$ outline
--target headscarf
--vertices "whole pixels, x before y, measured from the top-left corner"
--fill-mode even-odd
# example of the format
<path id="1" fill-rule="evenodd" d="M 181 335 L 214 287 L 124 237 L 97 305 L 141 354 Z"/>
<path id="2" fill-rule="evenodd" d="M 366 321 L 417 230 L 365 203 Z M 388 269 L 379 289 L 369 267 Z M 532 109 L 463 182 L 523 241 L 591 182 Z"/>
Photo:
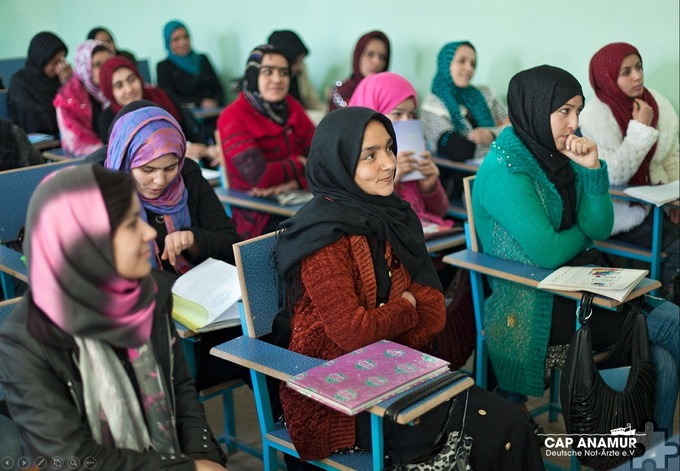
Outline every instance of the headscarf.
<path id="1" fill-rule="evenodd" d="M 122 170 L 130 173 L 131 169 L 140 167 L 166 154 L 173 154 L 179 158 L 177 176 L 171 181 L 160 196 L 155 199 L 149 199 L 140 194 L 138 195 L 144 208 L 152 212 L 164 215 L 164 221 L 168 234 L 176 231 L 188 229 L 192 225 L 187 204 L 188 194 L 181 172 L 184 162 L 186 147 L 186 140 L 177 121 L 166 111 L 157 107 L 145 107 L 121 116 L 114 124 L 110 134 L 105 167 L 114 170 Z M 180 255 L 175 269 L 182 274 L 192 266 Z M 159 250 L 157 244 L 153 241 L 152 253 L 158 255 Z M 152 256 L 152 265 L 160 266 L 159 260 Z M 142 212 L 144 219 L 147 212 Z"/>
<path id="2" fill-rule="evenodd" d="M 465 45 L 475 50 L 473 45 L 467 41 L 449 43 L 443 46 L 438 55 L 437 62 L 437 70 L 433 80 L 431 90 L 439 99 L 443 101 L 451 117 L 454 130 L 457 134 L 466 135 L 472 128 L 462 115 L 460 109 L 460 105 L 465 106 L 477 127 L 495 127 L 494 119 L 483 95 L 477 88 L 472 85 L 462 88 L 455 85 L 451 76 L 450 66 L 456 51 L 459 47 Z"/>
<path id="3" fill-rule="evenodd" d="M 101 32 L 105 32 L 106 33 L 113 39 L 113 37 L 110 31 L 103 27 L 95 27 L 88 32 L 87 37 L 88 40 L 92 40 L 96 39 L 97 34 Z"/>
<path id="4" fill-rule="evenodd" d="M 10 85 L 10 94 L 12 96 L 11 85 L 15 84 L 15 90 L 29 90 L 33 98 L 32 103 L 36 104 L 37 108 L 31 111 L 38 112 L 42 117 L 41 121 L 51 123 L 51 129 L 41 129 L 37 131 L 58 133 L 55 108 L 52 102 L 62 84 L 58 76 L 49 79 L 43 72 L 44 66 L 58 53 L 63 50 L 65 54 L 69 51 L 64 42 L 57 36 L 50 32 L 40 32 L 33 37 L 29 46 L 25 66 L 13 76 Z M 12 115 L 14 122 L 29 132 L 36 123 L 24 122 L 24 117 Z M 22 97 L 16 96 L 16 100 L 23 101 Z"/>
<path id="5" fill-rule="evenodd" d="M 386 115 L 393 111 L 397 106 L 408 98 L 412 98 L 417 107 L 417 94 L 410 82 L 400 75 L 392 72 L 382 72 L 377 74 L 373 74 L 363 79 L 359 84 L 349 101 L 348 106 L 361 106 L 369 108 Z"/>
<path id="6" fill-rule="evenodd" d="M 268 39 L 268 43 L 280 49 L 283 53 L 291 66 L 300 55 L 309 55 L 310 52 L 299 36 L 294 31 L 286 30 L 273 31 Z M 301 101 L 301 97 L 298 82 L 298 76 L 291 73 L 290 80 L 289 94 L 299 101 Z"/>
<path id="7" fill-rule="evenodd" d="M 258 79 L 262 61 L 265 54 L 277 54 L 286 57 L 282 50 L 270 44 L 257 46 L 250 54 L 247 63 L 242 89 L 246 99 L 256 110 L 268 118 L 280 125 L 284 125 L 288 118 L 288 105 L 285 99 L 278 103 L 269 102 L 264 100 L 261 96 L 258 84 Z"/>
<path id="8" fill-rule="evenodd" d="M 355 184 L 354 179 L 363 140 L 364 130 L 370 121 L 375 120 L 383 124 L 393 140 L 393 153 L 397 154 L 396 139 L 391 122 L 382 114 L 364 107 L 348 107 L 332 111 L 320 122 L 313 139 L 306 166 L 306 176 L 314 198 L 306 204 L 292 217 L 283 222 L 280 227 L 286 230 L 279 235 L 277 247 L 277 270 L 288 288 L 295 284 L 301 260 L 346 235 L 373 235 L 390 243 L 400 261 L 405 264 L 414 282 L 441 290 L 441 285 L 425 247 L 421 223 L 409 204 L 395 194 L 386 197 L 366 194 Z"/>
<path id="9" fill-rule="evenodd" d="M 113 85 L 112 80 L 114 72 L 120 68 L 129 68 L 139 79 L 143 88 L 143 95 L 142 99 L 154 102 L 167 111 L 178 121 L 181 117 L 175 105 L 165 92 L 161 89 L 145 84 L 135 64 L 128 59 L 122 56 L 113 56 L 106 61 L 101 67 L 100 72 L 100 87 L 103 94 L 110 102 L 110 108 L 113 113 L 118 113 L 123 107 L 116 102 L 113 93 Z"/>
<path id="10" fill-rule="evenodd" d="M 617 81 L 623 61 L 627 56 L 634 54 L 641 58 L 639 51 L 633 46 L 626 43 L 620 42 L 608 44 L 595 53 L 590 62 L 589 71 L 589 78 L 596 95 L 600 100 L 609 106 L 623 136 L 626 136 L 628 125 L 632 117 L 634 99 L 625 95 L 618 85 Z M 628 182 L 634 185 L 650 185 L 649 170 L 650 162 L 656 150 L 656 142 L 646 156 L 635 174 Z M 649 90 L 645 86 L 641 99 L 647 103 L 653 110 L 654 114 L 652 119 L 651 126 L 657 129 L 659 112 L 657 102 Z"/>
<path id="11" fill-rule="evenodd" d="M 507 95 L 509 118 L 517 135 L 527 147 L 558 191 L 563 201 L 564 208 L 560 230 L 571 227 L 575 219 L 576 203 L 575 178 L 570 159 L 558 151 L 555 145 L 550 122 L 550 115 L 575 96 L 583 96 L 581 85 L 575 77 L 565 70 L 550 65 L 542 65 L 518 73 L 511 79 Z"/>
<path id="12" fill-rule="evenodd" d="M 28 209 L 24 247 L 28 262 L 28 277 L 33 301 L 55 325 L 68 334 L 100 340 L 120 348 L 138 347 L 148 341 L 152 326 L 156 287 L 151 277 L 145 277 L 140 280 L 128 280 L 118 274 L 115 264 L 110 223 L 101 191 L 96 181 L 92 165 L 81 165 L 62 170 L 40 184 L 33 194 Z"/>
<path id="13" fill-rule="evenodd" d="M 108 44 L 97 40 L 87 40 L 77 48 L 74 67 L 74 74 L 84 86 L 90 95 L 94 97 L 104 108 L 108 107 L 110 103 L 98 86 L 94 84 L 92 76 L 92 62 L 93 50 L 98 47 L 102 47 L 113 55 L 115 53 Z"/>
<path id="14" fill-rule="evenodd" d="M 191 48 L 187 54 L 183 56 L 179 56 L 173 53 L 171 47 L 171 36 L 174 31 L 183 27 L 189 36 L 188 28 L 181 22 L 177 20 L 171 20 L 164 27 L 164 37 L 166 50 L 168 51 L 168 59 L 182 70 L 192 75 L 197 76 L 200 74 L 200 69 L 201 57 L 192 50 Z"/>
<path id="15" fill-rule="evenodd" d="M 376 30 L 364 34 L 358 41 L 355 47 L 353 58 L 353 72 L 350 78 L 343 81 L 337 88 L 337 92 L 346 102 L 351 97 L 359 83 L 364 77 L 360 71 L 360 59 L 367 45 L 371 40 L 376 39 L 381 41 L 386 45 L 387 53 L 387 57 L 384 70 L 386 71 L 389 69 L 390 55 L 390 42 L 386 35 L 380 31 Z M 346 105 L 338 105 L 340 106 L 347 106 Z"/>

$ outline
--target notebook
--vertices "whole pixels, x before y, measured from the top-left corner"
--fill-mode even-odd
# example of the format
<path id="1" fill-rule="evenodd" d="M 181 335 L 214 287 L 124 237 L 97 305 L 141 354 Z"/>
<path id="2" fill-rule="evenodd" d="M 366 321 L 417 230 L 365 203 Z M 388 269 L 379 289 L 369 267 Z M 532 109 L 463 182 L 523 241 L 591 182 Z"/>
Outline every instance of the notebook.
<path id="1" fill-rule="evenodd" d="M 412 157 L 419 159 L 422 153 L 426 151 L 423 126 L 421 120 L 409 120 L 392 122 L 396 137 L 398 151 L 410 151 L 414 153 Z M 401 182 L 416 180 L 421 180 L 426 177 L 418 170 L 413 171 L 401 176 Z"/>
<path id="2" fill-rule="evenodd" d="M 287 386 L 332 408 L 350 415 L 354 415 L 369 408 L 378 403 L 411 387 L 448 371 L 449 362 L 388 340 L 382 340 L 346 354 L 288 379 Z"/>
<path id="3" fill-rule="evenodd" d="M 635 287 L 649 272 L 645 270 L 587 266 L 583 267 L 573 267 L 565 266 L 556 270 L 538 284 L 538 288 L 568 291 L 587 291 L 614 299 L 622 302 Z"/>

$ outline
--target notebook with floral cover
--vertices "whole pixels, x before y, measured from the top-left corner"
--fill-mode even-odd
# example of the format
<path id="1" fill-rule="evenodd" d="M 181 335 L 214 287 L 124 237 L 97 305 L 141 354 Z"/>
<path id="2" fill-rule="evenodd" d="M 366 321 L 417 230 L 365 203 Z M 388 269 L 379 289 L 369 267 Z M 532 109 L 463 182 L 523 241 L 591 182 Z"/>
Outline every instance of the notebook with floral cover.
<path id="1" fill-rule="evenodd" d="M 390 397 L 406 390 L 415 385 L 448 371 L 448 362 L 391 341 L 382 340 L 346 354 L 288 379 L 286 383 L 289 387 L 330 407 L 350 415 L 354 415 Z"/>

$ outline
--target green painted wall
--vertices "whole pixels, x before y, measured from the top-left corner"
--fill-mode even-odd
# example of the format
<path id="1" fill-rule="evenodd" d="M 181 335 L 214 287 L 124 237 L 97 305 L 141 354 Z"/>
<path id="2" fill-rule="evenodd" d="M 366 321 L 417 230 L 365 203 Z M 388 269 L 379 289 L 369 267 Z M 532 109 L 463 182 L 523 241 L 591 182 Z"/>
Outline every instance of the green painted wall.
<path id="1" fill-rule="evenodd" d="M 109 26 L 120 48 L 132 50 L 140 58 L 149 58 L 155 74 L 155 63 L 165 57 L 161 29 L 167 20 L 179 18 L 189 26 L 194 49 L 208 54 L 225 81 L 241 74 L 249 49 L 265 41 L 272 29 L 294 29 L 301 35 L 312 52 L 307 61 L 312 80 L 320 90 L 349 75 L 354 44 L 360 35 L 372 29 L 382 29 L 392 41 L 393 53 L 390 69 L 407 77 L 422 94 L 428 91 L 435 68 L 436 55 L 441 45 L 449 41 L 467 39 L 477 46 L 478 67 L 474 82 L 492 85 L 501 97 L 505 96 L 509 79 L 519 70 L 546 63 L 562 67 L 573 73 L 581 82 L 587 97 L 593 95 L 587 79 L 588 62 L 594 52 L 608 42 L 625 41 L 636 45 L 643 56 L 647 77 L 646 84 L 668 97 L 677 109 L 679 101 L 679 0 L 573 0 L 565 2 L 550 0 L 419 0 L 344 0 L 340 1 L 312 0 L 0 0 L 0 57 L 25 56 L 30 38 L 39 30 L 52 30 L 62 37 L 70 48 L 69 59 L 90 28 L 97 25 Z"/>

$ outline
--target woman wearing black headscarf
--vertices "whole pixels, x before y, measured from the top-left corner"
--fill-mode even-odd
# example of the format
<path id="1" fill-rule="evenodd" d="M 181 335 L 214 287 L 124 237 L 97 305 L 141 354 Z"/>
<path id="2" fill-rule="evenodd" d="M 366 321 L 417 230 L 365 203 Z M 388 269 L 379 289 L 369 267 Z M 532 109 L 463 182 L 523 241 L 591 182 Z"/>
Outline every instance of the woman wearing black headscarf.
<path id="1" fill-rule="evenodd" d="M 544 65 L 518 73 L 510 82 L 508 93 L 509 116 L 512 126 L 501 133 L 480 168 L 474 184 L 473 209 L 483 252 L 508 260 L 553 269 L 563 265 L 581 265 L 600 262 L 587 250 L 593 246 L 593 240 L 607 239 L 614 220 L 606 163 L 598 158 L 598 147 L 592 140 L 574 136 L 584 99 L 580 84 L 570 73 L 556 67 Z M 490 278 L 492 293 L 485 302 L 485 327 L 490 359 L 501 389 L 531 396 L 542 396 L 544 392 L 544 373 L 546 366 L 560 366 L 574 330 L 575 303 L 547 292 L 525 287 L 513 282 Z M 658 406 L 655 415 L 658 426 L 668 427 L 672 422 L 678 384 L 678 308 L 668 303 L 664 303 L 646 315 L 653 360 L 669 368 L 657 371 L 657 405 L 670 406 L 670 412 Z M 618 339 L 625 316 L 601 309 L 590 320 L 595 350 L 606 348 Z"/>
<path id="2" fill-rule="evenodd" d="M 292 314 L 290 349 L 309 356 L 329 360 L 382 339 L 388 339 L 421 350 L 444 328 L 445 305 L 438 277 L 426 250 L 421 225 L 410 205 L 393 193 L 397 151 L 394 131 L 388 117 L 367 108 L 349 107 L 331 113 L 321 121 L 313 139 L 306 170 L 309 186 L 315 197 L 293 217 L 283 223 L 276 249 L 277 270 L 284 281 L 288 308 Z M 528 420 L 520 410 L 492 395 L 475 388 L 469 398 L 469 408 L 476 411 L 482 405 L 490 412 L 484 421 L 468 420 L 464 434 L 481 438 L 473 447 L 471 464 L 474 469 L 491 469 L 489 460 L 496 460 L 505 469 L 542 469 L 538 448 L 532 436 Z M 324 459 L 336 450 L 356 446 L 363 429 L 356 430 L 356 419 L 326 407 L 282 386 L 281 395 L 287 428 L 302 460 Z M 509 454 L 503 446 L 512 438 L 514 445 Z"/>
<path id="3" fill-rule="evenodd" d="M 28 133 L 35 132 L 59 135 L 55 109 L 52 103 L 54 97 L 62 84 L 66 83 L 70 79 L 72 72 L 71 68 L 65 60 L 67 52 L 67 47 L 61 39 L 51 32 L 42 32 L 35 35 L 32 39 L 29 48 L 25 66 L 12 77 L 8 92 L 8 110 L 12 121 Z"/>

